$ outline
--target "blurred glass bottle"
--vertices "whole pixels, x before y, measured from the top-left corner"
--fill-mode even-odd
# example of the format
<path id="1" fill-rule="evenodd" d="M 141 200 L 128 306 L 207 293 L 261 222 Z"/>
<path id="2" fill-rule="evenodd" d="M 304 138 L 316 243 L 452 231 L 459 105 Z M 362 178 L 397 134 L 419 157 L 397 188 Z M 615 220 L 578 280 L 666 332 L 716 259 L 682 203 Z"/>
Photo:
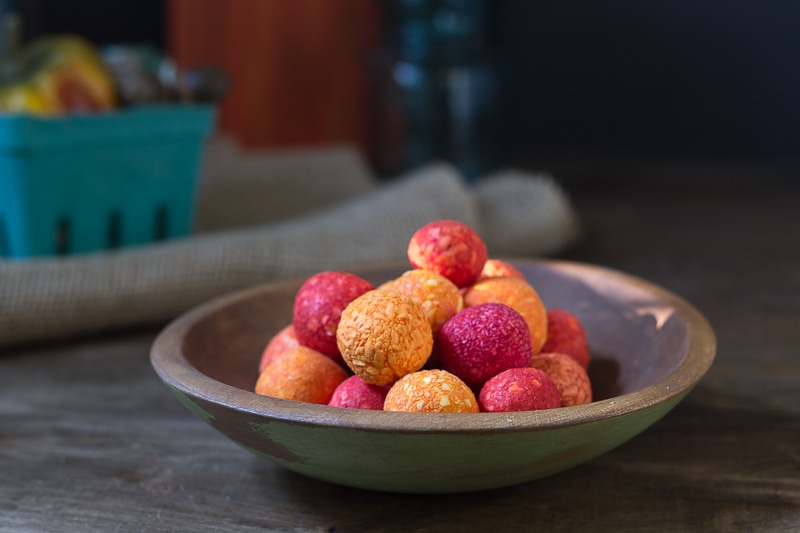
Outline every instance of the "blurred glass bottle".
<path id="1" fill-rule="evenodd" d="M 443 160 L 454 163 L 469 182 L 502 163 L 504 123 L 502 69 L 490 38 L 490 2 L 479 0 L 391 0 L 386 2 L 385 42 L 373 67 L 375 84 L 373 94 L 375 99 L 372 158 L 379 175 L 390 177 L 432 161 Z"/>

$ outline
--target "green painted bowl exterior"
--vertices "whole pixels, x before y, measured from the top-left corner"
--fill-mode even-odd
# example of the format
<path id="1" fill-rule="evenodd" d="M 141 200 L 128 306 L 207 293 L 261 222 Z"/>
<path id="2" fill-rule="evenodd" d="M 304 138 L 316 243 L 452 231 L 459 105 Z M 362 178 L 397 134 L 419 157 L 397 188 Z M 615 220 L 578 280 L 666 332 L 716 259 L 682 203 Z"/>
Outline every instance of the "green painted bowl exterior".
<path id="1" fill-rule="evenodd" d="M 390 413 L 337 408 L 269 398 L 252 393 L 260 354 L 270 337 L 290 321 L 293 296 L 303 279 L 258 287 L 214 300 L 176 319 L 156 339 L 150 356 L 155 371 L 189 410 L 246 449 L 294 472 L 342 485 L 389 492 L 432 493 L 475 491 L 512 485 L 555 474 L 607 452 L 634 437 L 661 418 L 690 392 L 713 362 L 716 344 L 712 329 L 701 314 L 681 298 L 638 278 L 595 266 L 557 261 L 510 259 L 537 290 L 548 308 L 560 307 L 574 312 L 586 327 L 593 358 L 590 369 L 596 401 L 586 405 L 540 411 L 508 413 L 453 414 Z M 394 265 L 355 272 L 377 284 L 401 273 L 407 266 Z"/>

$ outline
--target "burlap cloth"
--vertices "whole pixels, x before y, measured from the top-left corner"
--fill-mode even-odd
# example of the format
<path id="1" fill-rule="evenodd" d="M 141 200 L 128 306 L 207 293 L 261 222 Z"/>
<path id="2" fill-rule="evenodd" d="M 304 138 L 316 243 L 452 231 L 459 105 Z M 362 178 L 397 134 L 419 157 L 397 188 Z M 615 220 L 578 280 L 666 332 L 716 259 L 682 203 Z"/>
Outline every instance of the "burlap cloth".
<path id="1" fill-rule="evenodd" d="M 208 145 L 200 183 L 195 232 L 189 237 L 150 245 L 66 257 L 0 261 L 0 347 L 149 323 L 166 322 L 194 306 L 225 293 L 262 283 L 329 270 L 345 270 L 369 264 L 405 260 L 408 241 L 413 232 L 428 221 L 447 218 L 459 220 L 474 227 L 485 240 L 491 256 L 539 256 L 555 254 L 571 244 L 580 234 L 579 221 L 562 187 L 550 176 L 509 170 L 488 176 L 468 185 L 451 165 L 436 163 L 387 182 L 375 179 L 357 152 L 345 146 L 275 152 L 241 153 L 231 141 L 215 140 Z"/>

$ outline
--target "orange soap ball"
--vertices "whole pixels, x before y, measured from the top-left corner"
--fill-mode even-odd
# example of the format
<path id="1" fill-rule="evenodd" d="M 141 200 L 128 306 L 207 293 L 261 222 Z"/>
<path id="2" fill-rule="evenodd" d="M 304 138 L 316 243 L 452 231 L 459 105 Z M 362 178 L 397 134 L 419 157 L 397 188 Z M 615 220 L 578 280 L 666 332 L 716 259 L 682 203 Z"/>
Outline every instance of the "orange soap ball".
<path id="1" fill-rule="evenodd" d="M 360 277 L 351 273 L 330 271 L 326 271 L 315 274 L 306 280 L 295 295 L 292 321 L 299 344 L 316 350 L 341 363 L 341 358 L 336 341 L 336 332 L 342 312 L 351 301 L 370 290 L 374 289 L 373 285 Z"/>
<path id="2" fill-rule="evenodd" d="M 431 270 L 449 279 L 460 288 L 474 283 L 478 278 L 488 257 L 487 247 L 481 237 L 470 226 L 454 220 L 437 220 L 423 226 L 414 233 L 410 239 L 407 254 L 412 267 Z"/>
<path id="3" fill-rule="evenodd" d="M 352 375 L 339 384 L 333 393 L 333 395 L 328 405 L 337 407 L 370 410 L 383 410 L 384 401 L 388 391 L 388 386 L 378 386 L 365 383 L 361 378 L 356 375 Z"/>
<path id="4" fill-rule="evenodd" d="M 508 262 L 500 259 L 488 258 L 478 279 L 482 279 L 494 277 L 516 277 L 525 280 L 525 276 L 518 269 Z"/>
<path id="5" fill-rule="evenodd" d="M 270 339 L 263 352 L 259 364 L 259 373 L 273 360 L 289 348 L 299 345 L 293 324 L 289 324 L 283 328 Z"/>
<path id="6" fill-rule="evenodd" d="M 448 279 L 441 275 L 426 269 L 414 269 L 406 272 L 397 278 L 386 282 L 377 288 L 388 290 L 394 290 L 403 294 L 418 302 L 422 307 L 431 326 L 434 336 L 437 335 L 444 323 L 463 308 L 463 299 L 459 288 Z"/>
<path id="7" fill-rule="evenodd" d="M 481 389 L 479 395 L 479 401 L 481 412 L 503 412 L 541 410 L 560 407 L 561 397 L 556 385 L 546 373 L 536 368 L 527 367 L 510 369 L 502 372 L 487 381 Z"/>
<path id="8" fill-rule="evenodd" d="M 366 383 L 380 386 L 390 384 L 405 375 L 423 367 L 432 352 L 433 338 L 431 327 L 420 304 L 408 297 L 395 291 L 376 289 L 357 297 L 342 312 L 337 332 L 338 348 L 347 366 Z"/>
<path id="9" fill-rule="evenodd" d="M 591 360 L 586 333 L 579 319 L 568 311 L 561 309 L 551 309 L 547 311 L 548 328 L 546 341 L 542 348 L 541 352 L 553 352 L 564 353 L 574 358 L 584 369 L 588 369 Z"/>
<path id="10" fill-rule="evenodd" d="M 519 312 L 504 304 L 494 303 L 486 303 L 466 308 L 448 321 L 442 329 L 437 339 L 437 348 L 442 368 L 454 374 L 476 390 L 489 379 L 499 373 L 510 368 L 525 367 L 529 365 L 532 355 L 530 336 L 527 324 Z"/>
<path id="11" fill-rule="evenodd" d="M 499 277 L 495 278 L 488 278 L 478 281 L 463 292 L 464 304 L 466 308 L 477 305 L 490 302 L 506 304 L 520 313 L 528 325 L 531 339 L 532 352 L 535 354 L 540 352 L 547 336 L 547 311 L 535 288 L 526 281 L 515 277 Z"/>
<path id="12" fill-rule="evenodd" d="M 411 373 L 398 380 L 390 389 L 385 400 L 384 411 L 418 412 L 437 413 L 479 413 L 478 403 L 472 390 L 461 380 L 456 376 L 444 370 L 438 369 L 428 369 Z"/>
<path id="13" fill-rule="evenodd" d="M 268 365 L 260 374 L 255 387 L 255 392 L 267 396 L 303 402 L 319 404 L 328 404 L 337 386 L 348 377 L 346 371 L 337 363 L 327 356 L 313 349 L 303 346 L 296 346 L 285 351 Z"/>
<path id="14" fill-rule="evenodd" d="M 540 353 L 532 358 L 530 366 L 543 371 L 553 380 L 559 390 L 561 401 L 560 406 L 564 407 L 584 404 L 592 402 L 592 392 L 590 379 L 582 366 L 569 355 L 561 353 Z"/>

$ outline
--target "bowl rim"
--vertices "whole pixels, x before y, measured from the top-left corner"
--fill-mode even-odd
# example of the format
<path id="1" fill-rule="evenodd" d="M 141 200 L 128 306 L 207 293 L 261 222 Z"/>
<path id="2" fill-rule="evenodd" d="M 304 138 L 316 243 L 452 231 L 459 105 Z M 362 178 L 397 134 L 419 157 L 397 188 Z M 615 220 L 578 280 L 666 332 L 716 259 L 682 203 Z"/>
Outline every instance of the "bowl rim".
<path id="1" fill-rule="evenodd" d="M 603 275 L 644 290 L 672 307 L 688 326 L 689 340 L 686 356 L 671 373 L 658 381 L 638 390 L 582 405 L 535 411 L 469 414 L 461 413 L 410 413 L 358 410 L 306 403 L 269 397 L 223 383 L 201 372 L 188 362 L 182 351 L 182 340 L 195 323 L 223 307 L 251 298 L 267 289 L 300 284 L 307 276 L 260 284 L 223 295 L 190 309 L 167 324 L 155 338 L 150 351 L 151 364 L 162 381 L 171 388 L 191 398 L 198 398 L 234 410 L 273 420 L 318 427 L 322 426 L 376 432 L 473 434 L 548 430 L 596 422 L 625 415 L 673 400 L 677 401 L 697 384 L 713 363 L 716 350 L 716 337 L 708 321 L 702 313 L 682 297 L 660 286 L 636 276 L 603 266 L 566 260 L 518 258 L 503 258 L 515 264 L 539 265 L 571 271 L 577 274 L 590 272 Z M 379 264 L 348 271 L 364 276 L 392 268 L 401 269 L 408 264 L 395 262 Z"/>

